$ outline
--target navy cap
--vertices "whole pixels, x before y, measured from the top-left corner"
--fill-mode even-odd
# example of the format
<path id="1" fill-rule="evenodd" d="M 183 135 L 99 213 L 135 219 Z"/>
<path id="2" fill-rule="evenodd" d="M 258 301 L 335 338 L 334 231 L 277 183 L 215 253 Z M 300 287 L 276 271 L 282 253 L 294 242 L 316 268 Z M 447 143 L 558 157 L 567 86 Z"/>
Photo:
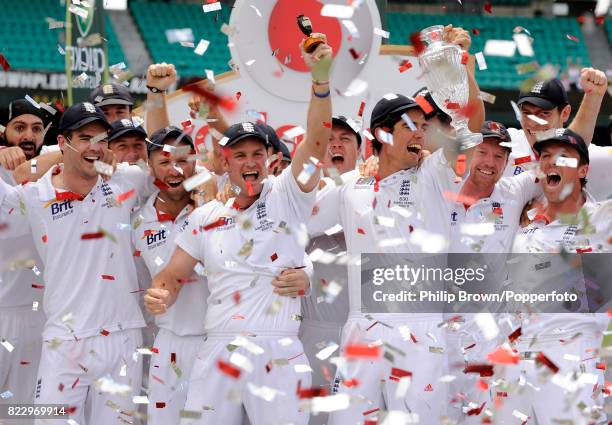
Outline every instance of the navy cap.
<path id="1" fill-rule="evenodd" d="M 358 146 L 362 146 L 361 145 L 362 140 L 359 131 L 358 124 L 354 121 L 342 115 L 336 115 L 332 117 L 332 124 L 340 126 L 348 129 L 356 135 Z"/>
<path id="2" fill-rule="evenodd" d="M 261 130 L 266 134 L 268 142 L 274 149 L 277 152 L 281 152 L 283 156 L 283 160 L 291 162 L 291 158 L 289 150 L 285 143 L 281 141 L 273 127 L 272 127 L 265 123 L 257 123 L 256 125 L 260 126 Z"/>
<path id="3" fill-rule="evenodd" d="M 222 143 L 222 147 L 229 147 L 249 137 L 258 139 L 262 141 L 266 147 L 273 142 L 260 125 L 247 121 L 246 122 L 238 123 L 231 126 L 224 132 L 224 138 L 219 142 Z"/>
<path id="4" fill-rule="evenodd" d="M 550 80 L 537 82 L 528 92 L 520 92 L 518 103 L 519 106 L 524 103 L 529 103 L 546 110 L 551 110 L 557 107 L 563 107 L 569 104 L 567 93 L 558 77 Z"/>
<path id="5" fill-rule="evenodd" d="M 91 91 L 90 96 L 90 101 L 98 107 L 110 105 L 124 105 L 133 106 L 134 102 L 128 88 L 120 84 L 112 83 L 100 85 Z"/>
<path id="6" fill-rule="evenodd" d="M 537 141 L 533 146 L 534 150 L 540 155 L 544 145 L 550 142 L 558 142 L 572 147 L 579 153 L 580 157 L 584 159 L 588 165 L 589 161 L 589 152 L 586 144 L 581 136 L 568 128 L 554 129 L 554 134 L 545 139 Z"/>
<path id="7" fill-rule="evenodd" d="M 153 133 L 147 146 L 148 153 L 150 156 L 152 152 L 158 149 L 162 149 L 165 143 L 168 138 L 174 138 L 178 140 L 173 143 L 175 145 L 181 142 L 187 144 L 194 150 L 194 146 L 193 141 L 190 136 L 185 133 L 179 128 L 175 126 L 167 126 Z"/>
<path id="8" fill-rule="evenodd" d="M 412 96 L 416 99 L 419 96 L 424 98 L 425 100 L 433 109 L 429 114 L 425 114 L 426 121 L 436 116 L 444 123 L 449 124 L 452 122 L 452 118 L 439 107 L 433 98 L 430 91 L 425 87 L 423 87 Z"/>
<path id="9" fill-rule="evenodd" d="M 511 143 L 511 137 L 506 127 L 502 124 L 498 122 L 492 121 L 485 121 L 482 126 L 480 133 L 482 134 L 483 140 L 490 139 L 498 139 L 499 142 Z M 511 147 L 508 145 L 504 145 L 504 147 L 511 151 Z"/>
<path id="10" fill-rule="evenodd" d="M 32 103 L 25 99 L 19 99 L 12 101 L 9 105 L 9 112 L 7 124 L 11 121 L 19 116 L 27 114 L 35 115 L 36 116 L 43 120 L 45 119 L 45 114 L 42 109 L 35 106 Z"/>
<path id="11" fill-rule="evenodd" d="M 131 119 L 120 119 L 122 120 L 117 120 L 111 123 L 111 129 L 108 139 L 109 143 L 115 140 L 128 134 L 132 134 L 140 137 L 144 139 L 147 139 L 147 134 L 143 127 L 135 125 Z"/>
<path id="12" fill-rule="evenodd" d="M 80 103 L 77 103 L 66 109 L 59 122 L 59 132 L 74 130 L 94 122 L 98 122 L 110 130 L 111 126 L 108 122 L 102 110 L 99 108 L 88 102 L 84 102 Z"/>
<path id="13" fill-rule="evenodd" d="M 373 131 L 376 128 L 391 114 L 403 111 L 406 111 L 413 108 L 420 108 L 414 99 L 400 94 L 388 94 L 381 99 L 375 106 L 372 112 L 370 122 L 370 126 Z"/>

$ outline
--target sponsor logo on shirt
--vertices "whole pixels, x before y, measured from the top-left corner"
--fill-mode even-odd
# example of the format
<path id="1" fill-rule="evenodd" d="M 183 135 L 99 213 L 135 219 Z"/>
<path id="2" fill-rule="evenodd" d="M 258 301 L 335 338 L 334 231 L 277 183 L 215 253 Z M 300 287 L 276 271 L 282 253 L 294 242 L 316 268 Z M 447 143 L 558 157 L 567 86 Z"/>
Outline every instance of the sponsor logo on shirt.
<path id="1" fill-rule="evenodd" d="M 359 186 L 364 186 L 368 187 L 373 185 L 375 181 L 375 177 L 360 177 L 355 183 L 355 188 L 357 189 L 361 188 L 365 188 Z"/>
<path id="2" fill-rule="evenodd" d="M 56 220 L 71 214 L 74 212 L 73 205 L 71 200 L 65 200 L 61 202 L 56 202 L 50 205 L 50 208 L 53 220 Z"/>
<path id="3" fill-rule="evenodd" d="M 451 225 L 454 226 L 455 224 L 456 226 L 458 213 L 455 211 L 454 211 L 450 214 L 451 221 Z"/>
<path id="4" fill-rule="evenodd" d="M 401 196 L 409 196 L 410 194 L 410 181 L 408 180 L 403 180 L 400 187 L 399 194 Z"/>
<path id="5" fill-rule="evenodd" d="M 521 174 L 524 170 L 520 166 L 516 166 L 514 170 L 513 175 L 517 175 Z"/>
<path id="6" fill-rule="evenodd" d="M 221 231 L 228 230 L 234 227 L 236 223 L 235 222 L 235 218 L 230 216 L 226 217 L 225 216 L 221 216 L 218 220 L 219 224 L 216 228 L 215 230 L 217 231 Z"/>
<path id="7" fill-rule="evenodd" d="M 267 214 L 266 207 L 265 203 L 262 202 L 258 204 L 256 210 L 256 216 L 257 220 L 261 220 L 267 217 Z"/>
<path id="8" fill-rule="evenodd" d="M 113 195 L 113 192 L 109 185 L 107 183 L 103 183 L 101 186 L 101 191 L 102 189 L 103 196 L 109 196 Z"/>
<path id="9" fill-rule="evenodd" d="M 166 242 L 167 234 L 165 229 L 161 229 L 161 230 L 155 233 L 149 234 L 146 236 L 146 240 L 148 248 L 151 249 L 160 245 L 161 245 Z M 154 246 L 150 246 L 153 245 L 154 243 Z"/>

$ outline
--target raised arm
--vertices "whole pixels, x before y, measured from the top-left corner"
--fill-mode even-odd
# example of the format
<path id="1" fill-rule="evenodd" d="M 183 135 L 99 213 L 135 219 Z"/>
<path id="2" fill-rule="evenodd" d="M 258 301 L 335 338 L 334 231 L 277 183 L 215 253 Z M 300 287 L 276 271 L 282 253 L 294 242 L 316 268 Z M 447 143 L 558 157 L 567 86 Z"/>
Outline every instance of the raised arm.
<path id="1" fill-rule="evenodd" d="M 182 287 L 182 282 L 186 280 L 190 277 L 198 261 L 181 248 L 177 246 L 176 250 L 167 266 L 153 278 L 151 285 L 144 297 L 145 307 L 152 314 L 156 315 L 165 313 L 170 306 L 174 303 Z"/>
<path id="2" fill-rule="evenodd" d="M 584 95 L 580 106 L 575 117 L 569 127 L 572 130 L 581 135 L 587 145 L 591 143 L 597 120 L 603 99 L 607 91 L 608 83 L 605 73 L 599 70 L 592 68 L 583 68 L 581 71 L 580 85 L 584 91 Z"/>
<path id="3" fill-rule="evenodd" d="M 147 71 L 147 86 L 148 88 L 145 111 L 145 122 L 147 133 L 150 135 L 160 129 L 170 125 L 166 100 L 166 90 L 176 82 L 177 78 L 176 70 L 173 64 L 164 63 L 158 64 L 154 64 L 150 65 Z"/>
<path id="4" fill-rule="evenodd" d="M 301 46 L 303 58 L 310 69 L 313 80 L 312 91 L 307 120 L 307 132 L 305 141 L 300 144 L 297 149 L 291 165 L 292 172 L 303 192 L 311 192 L 318 184 L 320 173 L 316 170 L 306 182 L 300 180 L 299 176 L 304 170 L 304 166 L 312 163 L 309 158 L 313 157 L 322 162 L 327 150 L 331 132 L 332 108 L 330 82 L 330 74 L 333 57 L 331 48 L 326 42 L 319 45 L 311 55 L 303 50 L 304 39 Z M 313 34 L 312 36 L 326 38 L 321 34 Z"/>
<path id="5" fill-rule="evenodd" d="M 36 181 L 46 173 L 53 166 L 62 162 L 63 157 L 61 151 L 57 151 L 55 152 L 51 152 L 37 157 L 23 163 L 16 168 L 13 173 L 15 181 L 19 184 L 29 181 Z"/>

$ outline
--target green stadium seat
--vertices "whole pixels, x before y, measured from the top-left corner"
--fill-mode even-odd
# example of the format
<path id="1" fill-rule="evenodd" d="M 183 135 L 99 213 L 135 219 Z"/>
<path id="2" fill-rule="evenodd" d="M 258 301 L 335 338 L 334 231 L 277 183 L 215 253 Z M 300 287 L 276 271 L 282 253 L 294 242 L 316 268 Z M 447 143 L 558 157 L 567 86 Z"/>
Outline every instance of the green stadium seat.
<path id="1" fill-rule="evenodd" d="M 65 18 L 65 7 L 60 7 L 59 2 L 46 0 L 30 0 L 26 2 L 17 0 L 3 0 L 0 18 L 0 41 L 1 51 L 10 63 L 12 69 L 51 72 L 65 72 L 65 57 L 59 53 L 57 46 L 62 29 L 49 30 L 45 18 L 49 17 L 62 22 Z M 124 61 L 129 66 L 124 56 L 109 18 L 106 16 L 106 37 L 108 41 L 107 45 L 110 65 Z"/>

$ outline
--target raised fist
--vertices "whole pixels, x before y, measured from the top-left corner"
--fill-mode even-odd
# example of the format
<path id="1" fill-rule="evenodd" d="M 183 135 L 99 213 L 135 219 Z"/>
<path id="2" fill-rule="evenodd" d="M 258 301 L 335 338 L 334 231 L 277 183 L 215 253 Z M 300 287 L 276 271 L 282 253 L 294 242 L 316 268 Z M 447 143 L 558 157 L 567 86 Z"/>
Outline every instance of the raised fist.
<path id="1" fill-rule="evenodd" d="M 173 64 L 168 64 L 164 62 L 164 63 L 150 65 L 147 71 L 147 86 L 156 88 L 163 91 L 167 90 L 168 88 L 176 82 L 177 76 L 175 68 Z"/>

